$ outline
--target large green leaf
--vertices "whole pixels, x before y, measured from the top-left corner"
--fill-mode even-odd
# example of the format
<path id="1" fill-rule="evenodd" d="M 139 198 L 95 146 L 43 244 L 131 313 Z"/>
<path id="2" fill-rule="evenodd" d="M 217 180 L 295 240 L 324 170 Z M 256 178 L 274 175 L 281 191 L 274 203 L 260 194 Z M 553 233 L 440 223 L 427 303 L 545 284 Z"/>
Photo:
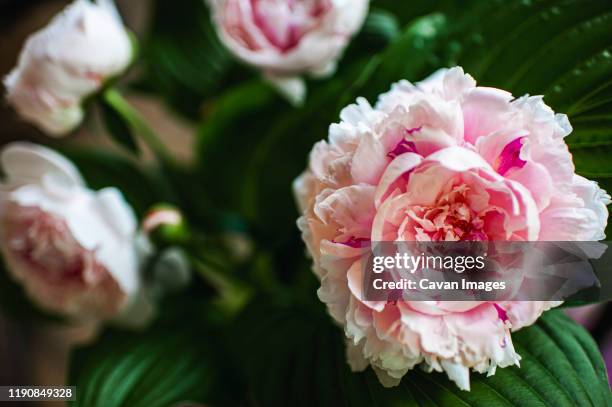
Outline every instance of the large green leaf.
<path id="1" fill-rule="evenodd" d="M 265 135 L 274 114 L 281 114 L 289 110 L 289 106 L 279 98 L 275 91 L 260 81 L 256 80 L 245 83 L 230 90 L 214 102 L 208 118 L 198 130 L 198 154 L 201 184 L 210 192 L 210 197 L 218 206 L 222 206 L 227 210 L 239 212 L 241 208 L 242 194 L 241 187 L 245 179 L 245 166 L 257 145 Z"/>
<path id="2" fill-rule="evenodd" d="M 417 81 L 430 73 L 440 65 L 441 61 L 435 52 L 437 48 L 439 39 L 448 23 L 448 19 L 442 14 L 436 13 L 416 19 L 404 27 L 403 31 L 380 53 L 372 57 L 371 61 L 362 71 L 358 79 L 344 94 L 340 102 L 339 109 L 354 102 L 357 97 L 364 97 L 374 104 L 378 95 L 389 90 L 391 84 L 403 79 Z"/>
<path id="3" fill-rule="evenodd" d="M 212 328 L 202 328 L 203 312 L 199 314 L 192 312 L 179 313 L 142 333 L 109 330 L 92 345 L 81 348 L 72 354 L 69 383 L 77 387 L 77 399 L 71 405 L 78 407 L 165 407 L 188 401 L 218 405 L 231 404 L 230 400 L 237 395 L 233 391 L 238 388 L 232 377 L 230 364 L 225 356 L 224 348 Z"/>
<path id="4" fill-rule="evenodd" d="M 472 388 L 470 392 L 460 390 L 441 373 L 428 374 L 416 368 L 407 375 L 398 387 L 387 389 L 381 386 L 371 370 L 361 373 L 350 373 L 345 360 L 341 329 L 332 325 L 326 317 L 311 310 L 288 307 L 276 307 L 262 304 L 252 306 L 236 324 L 241 333 L 235 346 L 243 364 L 253 398 L 253 405 L 278 406 L 462 406 L 494 407 L 499 406 L 612 406 L 612 399 L 603 362 L 595 343 L 586 331 L 560 312 L 552 311 L 545 314 L 537 324 L 512 335 L 514 344 L 522 358 L 520 367 L 499 369 L 493 377 L 472 373 Z"/>

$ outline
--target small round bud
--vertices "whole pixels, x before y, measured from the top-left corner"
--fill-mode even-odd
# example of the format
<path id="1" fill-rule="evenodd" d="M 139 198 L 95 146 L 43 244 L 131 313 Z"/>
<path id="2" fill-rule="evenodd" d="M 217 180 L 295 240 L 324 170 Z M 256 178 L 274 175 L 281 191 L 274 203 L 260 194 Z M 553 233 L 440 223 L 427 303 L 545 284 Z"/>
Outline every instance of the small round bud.
<path id="1" fill-rule="evenodd" d="M 145 216 L 142 222 L 142 229 L 147 236 L 157 245 L 164 246 L 175 244 L 183 242 L 188 238 L 189 232 L 183 216 L 179 209 L 171 205 L 165 204 L 160 204 L 152 208 Z"/>

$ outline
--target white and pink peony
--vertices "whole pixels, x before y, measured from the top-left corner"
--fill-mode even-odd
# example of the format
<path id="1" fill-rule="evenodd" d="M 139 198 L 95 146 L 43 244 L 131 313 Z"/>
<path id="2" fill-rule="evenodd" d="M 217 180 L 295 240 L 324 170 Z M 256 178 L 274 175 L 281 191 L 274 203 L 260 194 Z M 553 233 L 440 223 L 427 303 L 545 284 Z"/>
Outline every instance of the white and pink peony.
<path id="1" fill-rule="evenodd" d="M 136 245 L 136 219 L 132 210 L 116 188 L 106 188 L 96 192 L 87 188 L 75 166 L 62 156 L 44 147 L 27 143 L 13 143 L 5 147 L 0 154 L 0 159 L 5 178 L 0 187 L 0 248 L 9 273 L 22 284 L 30 298 L 42 308 L 54 313 L 78 319 L 105 320 L 118 316 L 134 303 L 141 287 L 139 272 L 139 257 Z"/>
<path id="2" fill-rule="evenodd" d="M 371 364 L 383 385 L 394 386 L 411 369 L 419 364 L 427 370 L 444 371 L 462 389 L 470 389 L 469 370 L 493 374 L 496 368 L 519 364 L 520 357 L 513 348 L 511 332 L 532 324 L 546 310 L 559 304 L 555 302 L 364 302 L 360 294 L 362 271 L 358 264 L 364 253 L 363 243 L 371 241 L 539 240 L 586 241 L 603 239 L 610 198 L 596 183 L 577 175 L 564 139 L 572 130 L 566 115 L 554 113 L 538 96 L 514 97 L 504 90 L 476 86 L 475 80 L 460 68 L 439 71 L 426 80 L 417 84 L 401 81 L 380 97 L 374 108 L 364 98 L 342 110 L 340 123 L 330 125 L 329 140 L 317 143 L 311 152 L 308 170 L 295 181 L 294 188 L 302 215 L 297 222 L 314 263 L 313 268 L 321 283 L 318 294 L 335 320 L 344 327 L 348 343 L 348 359 L 353 369 L 360 370 Z"/>
<path id="3" fill-rule="evenodd" d="M 105 81 L 126 69 L 132 58 L 132 44 L 128 33 L 123 25 L 112 0 L 99 0 L 95 3 L 88 0 L 76 0 L 46 26 L 29 37 L 19 57 L 18 64 L 4 80 L 7 93 L 7 99 L 14 107 L 22 118 L 34 124 L 49 135 L 60 136 L 67 134 L 80 124 L 84 116 L 82 105 L 84 99 L 102 88 Z"/>
<path id="4" fill-rule="evenodd" d="M 294 103 L 301 103 L 305 94 L 305 86 L 301 75 L 308 74 L 314 77 L 328 76 L 335 71 L 337 61 L 350 39 L 361 27 L 367 13 L 369 0 L 209 0 L 215 25 L 220 38 L 227 48 L 239 59 L 262 70 L 266 78 Z"/>

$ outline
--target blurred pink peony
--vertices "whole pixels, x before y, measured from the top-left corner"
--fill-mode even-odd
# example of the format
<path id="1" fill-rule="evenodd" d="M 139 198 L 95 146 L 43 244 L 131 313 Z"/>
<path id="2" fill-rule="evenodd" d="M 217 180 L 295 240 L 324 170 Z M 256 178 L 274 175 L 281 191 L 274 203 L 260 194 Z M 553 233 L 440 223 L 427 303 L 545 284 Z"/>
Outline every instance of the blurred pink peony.
<path id="1" fill-rule="evenodd" d="M 87 189 L 77 169 L 62 156 L 44 147 L 27 143 L 12 143 L 2 150 L 0 159 L 6 178 L 0 188 L 0 248 L 10 274 L 23 285 L 30 298 L 41 307 L 52 312 L 80 319 L 107 319 L 117 316 L 131 305 L 140 287 L 138 271 L 138 253 L 136 249 L 136 220 L 132 211 L 118 190 L 110 187 L 97 192 Z"/>
<path id="2" fill-rule="evenodd" d="M 122 72 L 129 64 L 132 58 L 132 47 L 130 38 L 111 0 L 99 0 L 95 3 L 88 0 L 76 0 L 45 27 L 29 37 L 20 55 L 18 64 L 4 80 L 8 100 L 23 118 L 35 124 L 42 130 L 51 135 L 58 136 L 67 134 L 80 124 L 84 115 L 82 105 L 83 99 L 101 89 L 105 80 Z"/>
<path id="3" fill-rule="evenodd" d="M 335 71 L 337 61 L 352 36 L 360 29 L 367 13 L 369 0 L 209 0 L 212 9 L 215 25 L 222 41 L 237 58 L 262 70 L 266 78 L 294 103 L 300 103 L 305 95 L 305 85 L 300 75 L 307 73 L 314 77 L 327 76 Z"/>
<path id="4" fill-rule="evenodd" d="M 360 295 L 362 273 L 359 261 L 363 254 L 362 241 L 537 240 L 601 240 L 607 223 L 609 196 L 595 183 L 575 174 L 572 159 L 563 138 L 572 131 L 567 116 L 553 112 L 539 97 L 524 96 L 516 99 L 508 92 L 493 88 L 477 87 L 475 81 L 460 68 L 439 71 L 426 80 L 415 85 L 403 80 L 380 97 L 374 109 L 364 98 L 342 110 L 340 123 L 330 125 L 329 140 L 316 143 L 310 155 L 309 169 L 295 181 L 294 188 L 303 215 L 297 222 L 314 263 L 314 271 L 322 282 L 318 294 L 335 320 L 344 327 L 348 342 L 348 359 L 354 370 L 362 370 L 370 363 L 385 386 L 397 385 L 404 374 L 418 364 L 428 370 L 444 371 L 461 389 L 469 389 L 469 369 L 494 374 L 496 368 L 519 364 L 520 357 L 513 348 L 510 332 L 531 324 L 546 310 L 560 303 L 556 302 L 365 302 Z"/>

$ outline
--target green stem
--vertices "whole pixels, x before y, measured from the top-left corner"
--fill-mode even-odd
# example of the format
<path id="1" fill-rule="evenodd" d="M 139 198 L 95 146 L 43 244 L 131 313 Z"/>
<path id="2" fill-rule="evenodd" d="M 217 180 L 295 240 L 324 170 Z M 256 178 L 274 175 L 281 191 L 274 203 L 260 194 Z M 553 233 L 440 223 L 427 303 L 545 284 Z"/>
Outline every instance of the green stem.
<path id="1" fill-rule="evenodd" d="M 241 310 L 251 297 L 251 291 L 247 286 L 228 275 L 227 271 L 224 267 L 214 260 L 206 259 L 200 256 L 191 255 L 190 259 L 194 268 L 203 279 L 219 293 L 219 305 L 225 309 L 231 316 Z"/>
<path id="2" fill-rule="evenodd" d="M 123 96 L 116 88 L 110 87 L 105 90 L 103 94 L 104 100 L 116 110 L 129 124 L 135 132 L 148 146 L 159 160 L 165 163 L 173 163 L 173 158 L 165 146 L 154 131 L 149 126 L 146 121 L 141 115 Z"/>

